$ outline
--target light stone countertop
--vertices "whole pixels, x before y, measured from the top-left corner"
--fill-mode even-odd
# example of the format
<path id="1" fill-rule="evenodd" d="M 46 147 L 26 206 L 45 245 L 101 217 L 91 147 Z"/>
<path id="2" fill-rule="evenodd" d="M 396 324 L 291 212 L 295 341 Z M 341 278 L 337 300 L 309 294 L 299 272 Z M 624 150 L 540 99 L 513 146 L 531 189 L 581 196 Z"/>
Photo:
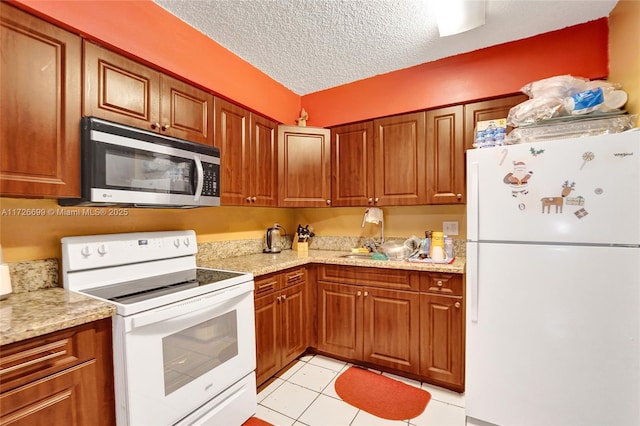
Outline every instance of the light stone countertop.
<path id="1" fill-rule="evenodd" d="M 410 270 L 433 272 L 464 273 L 465 267 L 465 259 L 456 257 L 451 264 L 426 263 L 402 261 L 386 261 L 366 259 L 352 259 L 340 257 L 351 252 L 328 250 L 309 250 L 307 256 L 292 250 L 284 250 L 279 253 L 260 253 L 222 259 L 202 261 L 198 266 L 244 272 L 249 272 L 256 276 L 263 275 L 313 263 L 320 264 L 327 264 Z"/>
<path id="2" fill-rule="evenodd" d="M 21 293 L 12 293 L 7 299 L 0 301 L 0 345 L 11 343 L 42 335 L 83 324 L 115 315 L 115 305 L 56 287 Z"/>
<path id="3" fill-rule="evenodd" d="M 71 292 L 59 287 L 49 287 L 28 291 L 12 293 L 7 299 L 0 301 L 0 345 L 7 344 L 46 334 L 115 315 L 115 306 L 87 296 Z M 437 272 L 464 273 L 465 263 L 464 258 L 456 258 L 452 264 L 440 264 L 418 263 L 403 261 L 385 261 L 365 259 L 355 259 L 341 258 L 349 251 L 321 250 L 309 250 L 305 256 L 289 249 L 276 254 L 250 254 L 228 258 L 201 261 L 198 266 L 253 273 L 254 277 L 309 264 L 329 264 Z M 28 283 L 32 281 L 42 285 L 41 269 L 52 270 L 57 274 L 57 268 L 52 267 L 45 261 L 38 261 L 33 264 L 42 264 L 40 268 L 22 268 L 29 273 L 18 274 L 21 287 L 28 287 Z"/>

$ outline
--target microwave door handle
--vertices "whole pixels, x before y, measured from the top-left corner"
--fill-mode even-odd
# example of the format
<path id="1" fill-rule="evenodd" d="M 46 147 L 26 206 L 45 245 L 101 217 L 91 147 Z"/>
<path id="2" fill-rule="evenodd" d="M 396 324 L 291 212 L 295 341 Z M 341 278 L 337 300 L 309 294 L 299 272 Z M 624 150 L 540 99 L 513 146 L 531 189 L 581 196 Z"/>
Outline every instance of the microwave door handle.
<path id="1" fill-rule="evenodd" d="M 195 154 L 194 159 L 196 167 L 196 173 L 197 177 L 196 190 L 194 196 L 194 202 L 199 202 L 202 192 L 204 180 L 204 173 L 202 163 L 199 157 Z"/>

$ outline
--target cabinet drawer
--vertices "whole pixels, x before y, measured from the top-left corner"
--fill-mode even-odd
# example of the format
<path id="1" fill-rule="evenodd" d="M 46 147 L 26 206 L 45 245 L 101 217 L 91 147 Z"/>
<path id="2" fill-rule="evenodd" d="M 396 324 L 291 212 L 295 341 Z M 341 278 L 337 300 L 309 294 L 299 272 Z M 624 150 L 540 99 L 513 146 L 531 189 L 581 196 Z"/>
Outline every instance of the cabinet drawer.
<path id="1" fill-rule="evenodd" d="M 268 293 L 274 291 L 279 288 L 278 284 L 279 278 L 279 274 L 271 274 L 262 276 L 254 278 L 254 290 L 256 298 L 260 296 Z"/>
<path id="2" fill-rule="evenodd" d="M 306 283 L 306 268 L 300 268 L 298 269 L 294 269 L 286 272 L 282 274 L 283 276 L 283 287 L 285 288 L 293 285 Z"/>
<path id="3" fill-rule="evenodd" d="M 334 265 L 323 265 L 318 268 L 318 280 L 343 284 L 351 284 L 364 285 L 394 289 L 419 291 L 419 277 L 418 273 L 413 271 L 386 269 L 380 268 L 357 267 Z"/>
<path id="4" fill-rule="evenodd" d="M 438 294 L 462 296 L 463 294 L 463 274 L 430 273 L 424 273 L 421 275 L 420 286 L 420 291 Z"/>
<path id="5" fill-rule="evenodd" d="M 2 347 L 0 361 L 0 392 L 4 392 L 26 383 L 45 377 L 86 361 L 95 358 L 95 330 L 88 324 L 48 335 L 44 338 L 38 337 L 19 342 Z"/>

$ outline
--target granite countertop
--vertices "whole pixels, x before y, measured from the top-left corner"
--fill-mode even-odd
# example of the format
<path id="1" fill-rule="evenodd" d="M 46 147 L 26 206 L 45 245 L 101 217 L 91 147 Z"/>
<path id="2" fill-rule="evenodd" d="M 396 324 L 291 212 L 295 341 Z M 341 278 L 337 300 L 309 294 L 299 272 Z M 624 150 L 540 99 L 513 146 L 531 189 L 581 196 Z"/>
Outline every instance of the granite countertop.
<path id="1" fill-rule="evenodd" d="M 449 264 L 425 263 L 402 261 L 385 261 L 366 259 L 353 259 L 340 257 L 351 252 L 328 250 L 309 250 L 307 256 L 291 250 L 283 250 L 282 252 L 269 254 L 261 253 L 221 259 L 203 261 L 197 266 L 253 273 L 254 277 L 313 263 L 382 268 L 436 272 L 464 273 L 465 265 L 465 259 L 456 257 L 453 263 Z"/>
<path id="2" fill-rule="evenodd" d="M 109 317 L 114 315 L 116 311 L 114 305 L 80 294 L 68 291 L 56 286 L 57 268 L 54 261 L 39 261 L 21 266 L 24 271 L 14 268 L 17 287 L 23 289 L 10 295 L 7 299 L 0 301 L 0 345 L 4 345 Z M 352 259 L 339 257 L 350 253 L 346 251 L 324 250 L 310 250 L 305 255 L 288 249 L 276 254 L 249 254 L 240 256 L 200 261 L 198 266 L 252 273 L 255 277 L 313 263 L 438 272 L 464 273 L 465 262 L 464 258 L 456 258 L 452 264 L 433 264 L 402 261 L 385 261 L 365 259 Z M 46 288 L 29 288 L 31 282 L 41 285 L 46 284 Z"/>
<path id="3" fill-rule="evenodd" d="M 20 293 L 12 293 L 7 299 L 0 301 L 0 345 L 4 345 L 102 319 L 115 314 L 115 306 L 90 297 L 68 291 L 58 287 Z"/>

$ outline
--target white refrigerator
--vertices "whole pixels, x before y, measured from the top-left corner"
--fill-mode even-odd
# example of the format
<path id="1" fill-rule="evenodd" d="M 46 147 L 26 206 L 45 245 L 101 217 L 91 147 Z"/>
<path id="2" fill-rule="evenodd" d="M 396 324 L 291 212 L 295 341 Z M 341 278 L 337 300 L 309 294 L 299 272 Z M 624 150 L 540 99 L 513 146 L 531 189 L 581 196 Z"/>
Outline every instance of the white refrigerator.
<path id="1" fill-rule="evenodd" d="M 467 424 L 532 425 L 640 425 L 640 131 L 472 150 L 467 151 L 467 218 L 466 404 Z"/>

